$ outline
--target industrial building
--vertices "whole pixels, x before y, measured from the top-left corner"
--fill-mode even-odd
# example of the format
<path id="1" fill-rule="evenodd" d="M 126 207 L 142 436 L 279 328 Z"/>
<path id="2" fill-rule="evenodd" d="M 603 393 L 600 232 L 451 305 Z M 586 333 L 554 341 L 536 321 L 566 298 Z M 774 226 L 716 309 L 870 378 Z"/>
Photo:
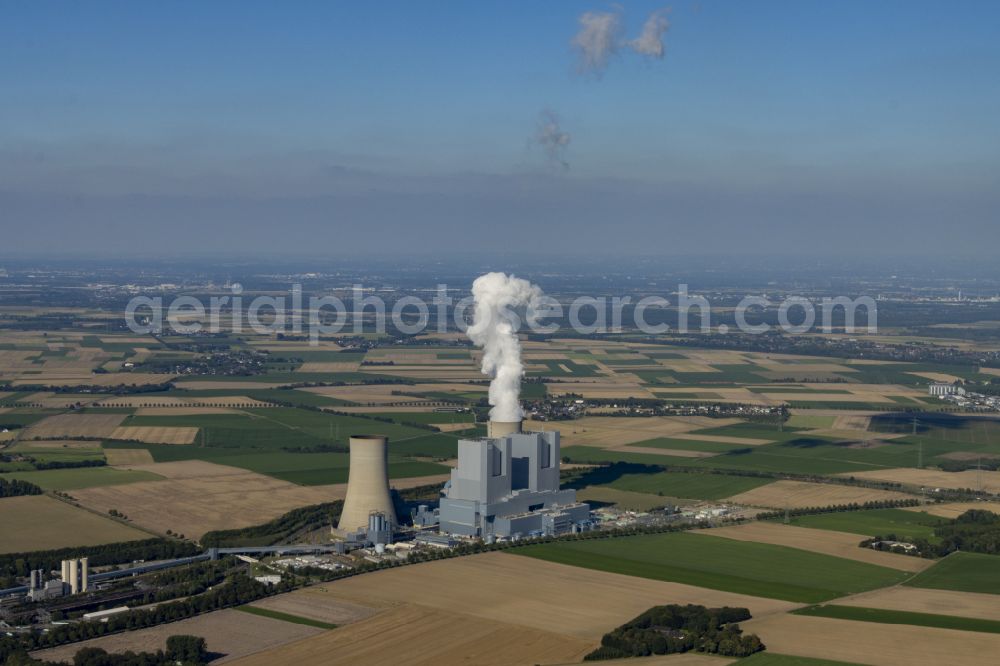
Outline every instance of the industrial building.
<path id="1" fill-rule="evenodd" d="M 458 463 L 444 489 L 438 513 L 440 532 L 482 538 L 554 535 L 572 531 L 589 524 L 590 505 L 577 502 L 575 489 L 560 490 L 560 436 L 558 431 L 540 432 L 521 432 L 520 422 L 491 422 L 485 438 L 458 441 Z"/>
<path id="2" fill-rule="evenodd" d="M 61 564 L 61 575 L 64 588 L 68 586 L 68 594 L 75 594 L 86 592 L 89 584 L 89 559 L 86 557 L 76 559 L 63 560 Z"/>
<path id="3" fill-rule="evenodd" d="M 388 442 L 386 437 L 381 435 L 356 435 L 350 437 L 350 457 L 348 486 L 342 511 L 336 532 L 341 536 L 347 537 L 362 532 L 367 534 L 372 527 L 379 536 L 392 532 L 398 523 L 389 486 L 388 469 Z"/>

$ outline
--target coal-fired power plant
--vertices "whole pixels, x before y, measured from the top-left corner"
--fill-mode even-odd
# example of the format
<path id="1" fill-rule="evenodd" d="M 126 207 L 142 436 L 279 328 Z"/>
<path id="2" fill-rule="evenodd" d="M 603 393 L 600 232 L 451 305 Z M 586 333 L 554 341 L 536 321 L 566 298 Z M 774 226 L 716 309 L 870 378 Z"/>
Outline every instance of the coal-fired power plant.
<path id="1" fill-rule="evenodd" d="M 393 527 L 398 524 L 389 487 L 388 468 L 388 444 L 387 437 L 380 435 L 353 435 L 349 439 L 350 457 L 348 487 L 338 527 L 338 533 L 347 534 L 367 529 L 369 524 L 369 516 L 374 513 L 382 513 Z"/>

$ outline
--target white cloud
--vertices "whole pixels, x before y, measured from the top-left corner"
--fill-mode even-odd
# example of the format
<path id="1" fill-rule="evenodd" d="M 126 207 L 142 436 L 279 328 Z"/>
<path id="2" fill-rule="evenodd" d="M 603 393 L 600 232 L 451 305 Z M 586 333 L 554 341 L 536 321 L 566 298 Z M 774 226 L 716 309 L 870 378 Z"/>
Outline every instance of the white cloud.
<path id="1" fill-rule="evenodd" d="M 663 9 L 652 12 L 643 25 L 640 35 L 636 38 L 628 42 L 628 46 L 636 52 L 642 55 L 659 59 L 663 57 L 665 50 L 663 36 L 670 27 L 670 23 L 667 18 L 668 9 Z"/>
<path id="2" fill-rule="evenodd" d="M 580 29 L 571 41 L 579 56 L 578 66 L 581 72 L 590 72 L 599 74 L 605 70 L 609 60 L 618 50 L 621 40 L 622 25 L 620 12 L 586 12 L 578 18 Z"/>

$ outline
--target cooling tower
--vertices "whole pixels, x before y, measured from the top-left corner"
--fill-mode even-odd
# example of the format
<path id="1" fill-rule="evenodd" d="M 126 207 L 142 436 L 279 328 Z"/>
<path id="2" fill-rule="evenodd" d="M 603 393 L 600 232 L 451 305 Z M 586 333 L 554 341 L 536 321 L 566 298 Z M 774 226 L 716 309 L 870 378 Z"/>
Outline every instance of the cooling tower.
<path id="1" fill-rule="evenodd" d="M 388 456 L 387 437 L 380 435 L 356 435 L 350 437 L 350 458 L 348 487 L 338 528 L 340 533 L 348 533 L 367 528 L 370 514 L 375 511 L 385 514 L 394 526 L 398 525 L 389 488 L 387 460 Z"/>
<path id="2" fill-rule="evenodd" d="M 487 435 L 490 438 L 497 438 L 521 432 L 521 421 L 494 421 L 492 420 L 488 422 Z"/>

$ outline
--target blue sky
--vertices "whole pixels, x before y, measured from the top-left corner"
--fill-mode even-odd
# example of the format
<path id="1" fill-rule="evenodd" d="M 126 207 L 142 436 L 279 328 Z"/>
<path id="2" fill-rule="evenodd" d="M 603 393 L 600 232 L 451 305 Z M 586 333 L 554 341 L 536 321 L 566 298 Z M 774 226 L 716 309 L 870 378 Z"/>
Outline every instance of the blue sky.
<path id="1" fill-rule="evenodd" d="M 641 252 L 800 250 L 878 252 L 889 244 L 899 252 L 981 252 L 1000 239 L 1000 4 L 993 2 L 688 1 L 670 4 L 628 1 L 618 6 L 588 2 L 293 2 L 61 2 L 0 0 L 0 228 L 8 239 L 0 252 L 136 250 L 151 246 L 185 253 L 198 233 L 201 249 L 297 252 L 307 243 L 348 242 L 360 251 L 479 251 L 493 242 L 498 228 L 563 245 L 568 252 L 632 251 L 635 236 L 645 237 Z M 601 73 L 579 72 L 572 44 L 583 12 L 619 12 L 625 39 L 634 38 L 651 12 L 668 8 L 664 59 L 646 58 L 622 47 Z M 558 114 L 568 170 L 553 165 L 535 139 L 539 114 L 547 108 Z M 929 242 L 941 224 L 959 232 Z M 289 232 L 269 239 L 274 222 Z"/>

